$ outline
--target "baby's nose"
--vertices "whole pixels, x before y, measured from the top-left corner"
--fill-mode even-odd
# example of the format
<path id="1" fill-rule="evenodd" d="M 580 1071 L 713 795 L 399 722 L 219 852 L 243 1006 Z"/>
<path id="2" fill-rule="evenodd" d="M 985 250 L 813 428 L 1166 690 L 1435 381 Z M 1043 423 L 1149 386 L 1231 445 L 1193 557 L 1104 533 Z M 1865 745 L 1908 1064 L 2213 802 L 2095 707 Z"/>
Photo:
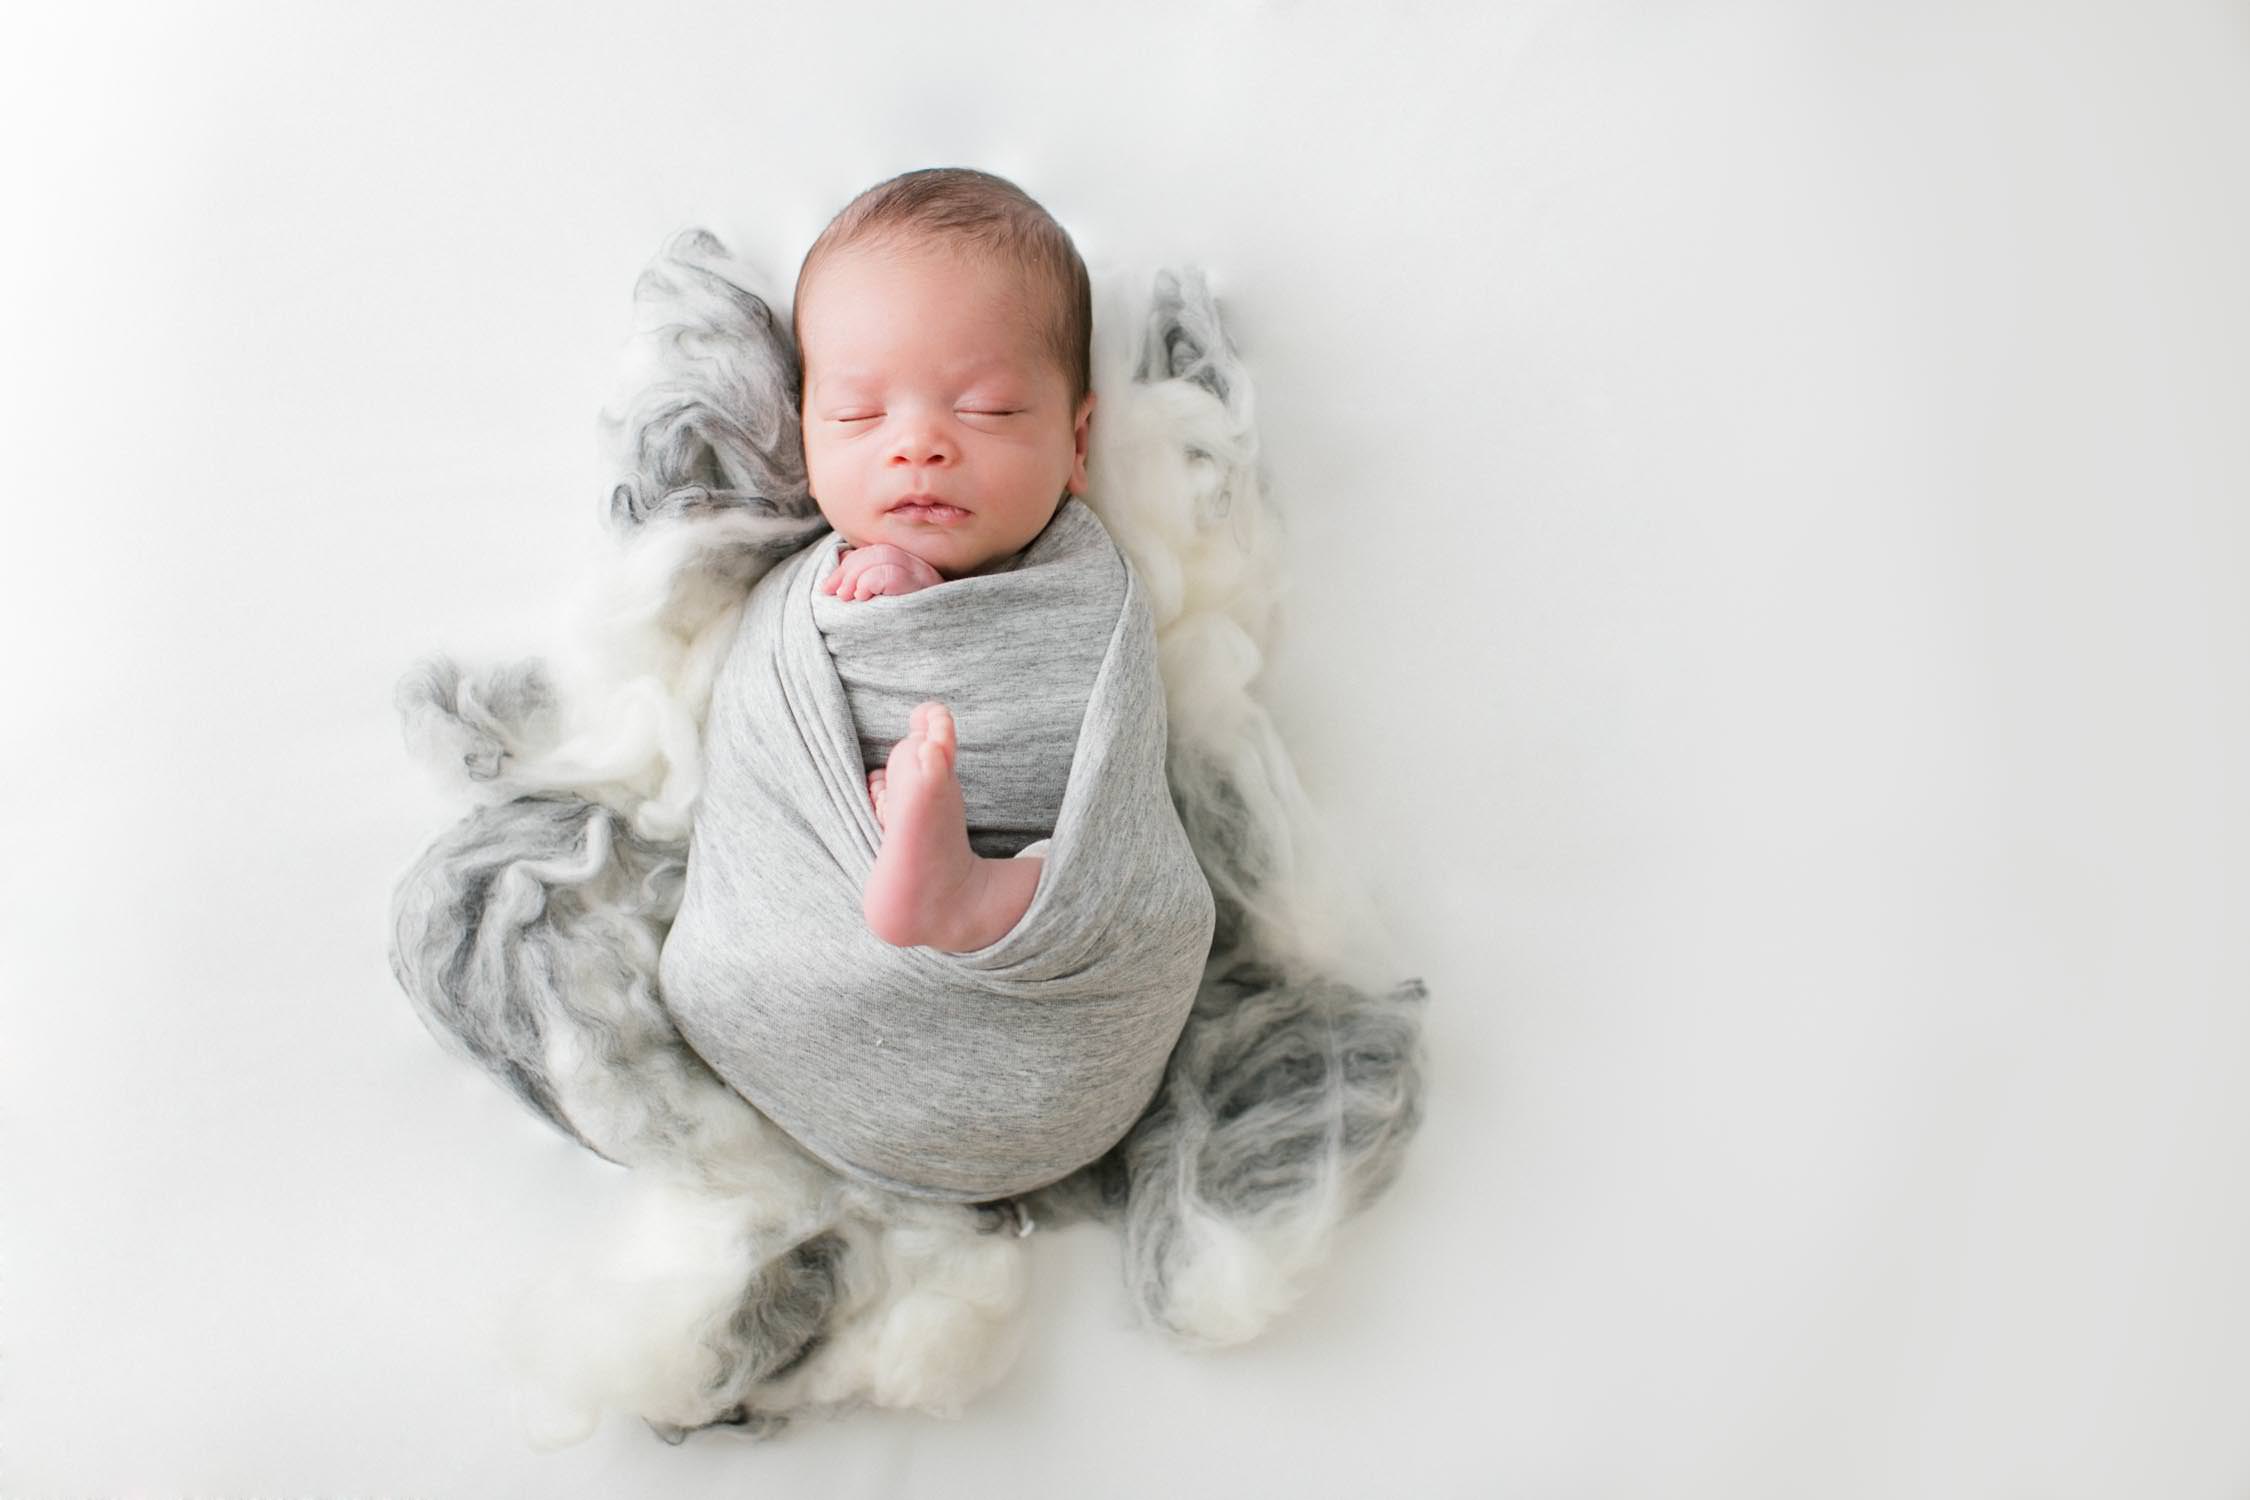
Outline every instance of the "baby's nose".
<path id="1" fill-rule="evenodd" d="M 947 436 L 931 425 L 914 425 L 903 429 L 892 447 L 890 458 L 893 464 L 923 465 L 950 461 L 955 455 L 953 445 Z"/>

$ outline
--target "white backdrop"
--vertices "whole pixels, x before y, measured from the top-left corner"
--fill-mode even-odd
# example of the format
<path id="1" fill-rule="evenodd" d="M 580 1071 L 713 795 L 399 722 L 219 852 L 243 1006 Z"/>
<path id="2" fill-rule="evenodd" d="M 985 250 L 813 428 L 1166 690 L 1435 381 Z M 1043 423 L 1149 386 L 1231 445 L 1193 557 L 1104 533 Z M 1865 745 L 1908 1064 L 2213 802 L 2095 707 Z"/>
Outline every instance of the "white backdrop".
<path id="1" fill-rule="evenodd" d="M 204 5 L 10 19 L 0 42 L 6 316 L 8 857 L 0 866 L 0 1494 L 823 1495 L 2241 1496 L 2250 1485 L 2250 692 L 2250 28 L 2239 5 L 1225 3 L 1166 6 Z M 594 434 L 640 266 L 673 229 L 703 223 L 786 282 L 826 215 L 883 175 L 952 162 L 1010 174 L 1063 218 L 1094 262 L 1207 265 L 1256 379 L 1273 491 L 1288 515 L 1294 600 L 1266 688 L 1307 780 L 1432 990 L 1430 1118 L 1398 1189 L 1347 1232 L 1317 1293 L 1264 1342 L 1219 1357 L 1176 1352 L 1130 1326 L 1107 1228 L 1037 1235 L 1033 1337 L 1012 1378 L 957 1422 L 887 1413 L 669 1449 L 628 1419 L 555 1456 L 523 1447 L 491 1340 L 499 1304 L 618 1203 L 618 1179 L 424 1035 L 384 963 L 390 882 L 454 809 L 404 756 L 391 684 L 425 650 L 490 659 L 547 645 L 601 500 Z"/>

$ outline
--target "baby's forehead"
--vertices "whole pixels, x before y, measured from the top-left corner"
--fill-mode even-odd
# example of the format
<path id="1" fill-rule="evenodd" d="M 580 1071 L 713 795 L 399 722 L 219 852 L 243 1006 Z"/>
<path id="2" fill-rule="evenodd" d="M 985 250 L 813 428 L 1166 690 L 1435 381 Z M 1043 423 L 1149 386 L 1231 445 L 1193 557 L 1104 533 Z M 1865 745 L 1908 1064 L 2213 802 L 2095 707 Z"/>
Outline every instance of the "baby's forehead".
<path id="1" fill-rule="evenodd" d="M 839 393 L 883 384 L 899 376 L 910 361 L 914 376 L 932 375 L 957 382 L 1040 380 L 1053 365 L 1053 294 L 1041 276 L 1011 258 L 938 237 L 886 238 L 839 247 L 829 265 L 811 275 L 812 303 L 849 288 L 881 287 L 884 294 L 940 299 L 936 305 L 951 308 L 956 293 L 946 279 L 893 273 L 911 262 L 930 263 L 933 258 L 976 271 L 982 289 L 973 332 L 931 361 L 929 344 L 907 330 L 923 326 L 923 318 L 895 304 L 875 318 L 806 318 L 804 285 L 800 285 L 797 334 L 810 389 Z M 843 283 L 831 282 L 830 271 L 854 267 Z M 1054 372 L 1068 384 L 1067 370 Z"/>

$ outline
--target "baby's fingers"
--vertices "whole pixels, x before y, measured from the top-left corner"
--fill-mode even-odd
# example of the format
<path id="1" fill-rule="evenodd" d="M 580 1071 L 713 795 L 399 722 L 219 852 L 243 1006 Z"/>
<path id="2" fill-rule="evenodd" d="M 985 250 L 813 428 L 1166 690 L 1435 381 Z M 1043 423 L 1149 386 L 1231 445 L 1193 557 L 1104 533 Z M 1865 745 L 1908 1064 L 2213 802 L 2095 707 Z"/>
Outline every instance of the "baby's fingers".
<path id="1" fill-rule="evenodd" d="M 869 579 L 874 591 L 889 594 L 900 594 L 912 592 L 918 583 L 911 569 L 899 564 L 886 562 L 871 566 L 864 575 Z"/>

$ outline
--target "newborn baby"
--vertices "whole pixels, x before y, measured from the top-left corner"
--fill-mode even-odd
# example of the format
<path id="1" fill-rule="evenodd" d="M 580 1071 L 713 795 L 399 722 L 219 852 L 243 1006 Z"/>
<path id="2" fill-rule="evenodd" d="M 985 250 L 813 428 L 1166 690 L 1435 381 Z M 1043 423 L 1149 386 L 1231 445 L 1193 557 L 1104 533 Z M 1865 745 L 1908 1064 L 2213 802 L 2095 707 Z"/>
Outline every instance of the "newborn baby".
<path id="1" fill-rule="evenodd" d="M 798 283 L 794 320 L 803 383 L 802 424 L 810 493 L 848 549 L 819 588 L 840 601 L 863 601 L 904 594 L 986 571 L 1016 557 L 1044 530 L 1067 495 L 1084 493 L 1090 417 L 1088 292 L 1081 266 L 1049 267 L 1060 274 L 1032 282 L 1005 259 L 940 233 L 853 232 L 850 209 L 809 253 Z M 1032 901 L 1043 861 L 1035 846 L 1010 859 L 987 859 L 972 853 L 956 766 L 956 727 L 947 705 L 931 700 L 914 709 L 908 732 L 867 780 L 883 838 L 862 906 L 870 929 L 889 943 L 961 952 L 986 947 L 1016 924 Z"/>
<path id="2" fill-rule="evenodd" d="M 1215 927 L 1215 902 L 1172 802 L 1167 773 L 1167 711 L 1152 613 L 1132 566 L 1078 492 L 1087 486 L 1091 301 L 1086 271 L 1059 226 L 1017 188 L 982 173 L 914 172 L 861 195 L 816 242 L 799 277 L 796 318 L 808 487 L 831 528 L 754 583 L 715 683 L 704 729 L 705 762 L 680 905 L 659 961 L 665 1004 L 685 1041 L 731 1086 L 837 1170 L 903 1194 L 991 1202 L 1056 1181 L 1112 1148 L 1146 1111 L 1198 992 Z"/>

